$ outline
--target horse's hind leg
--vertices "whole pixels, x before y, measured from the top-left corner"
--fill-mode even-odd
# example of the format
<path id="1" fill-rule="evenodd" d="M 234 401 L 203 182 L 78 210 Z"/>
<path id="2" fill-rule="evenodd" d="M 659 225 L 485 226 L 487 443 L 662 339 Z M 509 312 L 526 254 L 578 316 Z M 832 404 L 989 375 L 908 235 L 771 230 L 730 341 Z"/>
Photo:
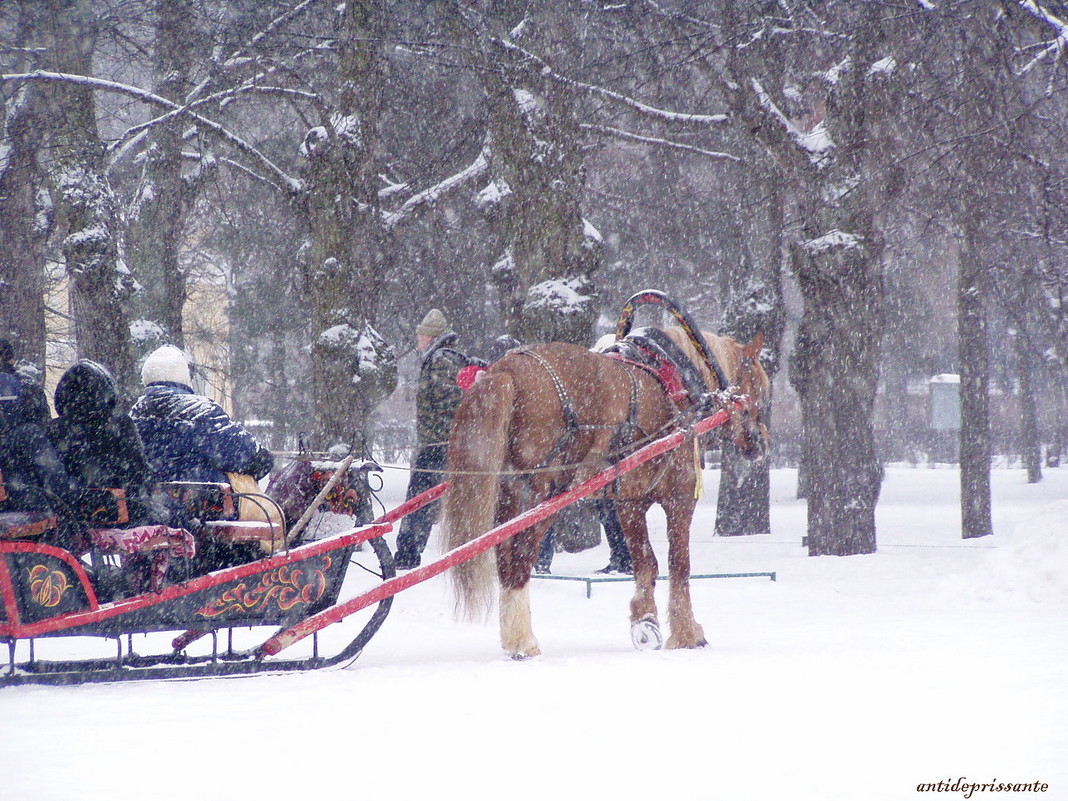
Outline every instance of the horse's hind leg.
<path id="1" fill-rule="evenodd" d="M 660 631 L 655 596 L 655 582 L 658 572 L 657 560 L 649 542 L 646 515 L 648 504 L 644 502 L 617 500 L 616 505 L 619 518 L 632 559 L 635 591 L 630 604 L 631 635 L 636 649 L 661 648 L 663 640 Z"/>
<path id="2" fill-rule="evenodd" d="M 701 626 L 696 622 L 693 613 L 689 581 L 691 565 L 689 544 L 690 528 L 695 503 L 691 497 L 672 497 L 663 504 L 666 513 L 669 545 L 669 604 L 668 617 L 670 632 L 667 648 L 694 648 L 708 645 Z"/>
<path id="3" fill-rule="evenodd" d="M 524 659 L 540 655 L 540 647 L 533 633 L 531 626 L 529 582 L 519 588 L 502 588 L 500 598 L 500 628 L 502 648 L 514 659 Z"/>
<path id="4" fill-rule="evenodd" d="M 550 523 L 543 521 L 499 545 L 497 549 L 498 573 L 501 585 L 500 598 L 500 635 L 503 649 L 514 659 L 523 659 L 540 655 L 540 647 L 532 629 L 530 607 L 529 582 L 540 544 Z"/>

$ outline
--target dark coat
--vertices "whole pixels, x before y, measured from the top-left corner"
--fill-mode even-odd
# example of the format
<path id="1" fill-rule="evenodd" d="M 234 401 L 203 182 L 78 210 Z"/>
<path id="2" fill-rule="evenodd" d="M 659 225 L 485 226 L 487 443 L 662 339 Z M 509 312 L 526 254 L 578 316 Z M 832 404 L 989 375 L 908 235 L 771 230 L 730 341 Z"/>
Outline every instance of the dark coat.
<path id="1" fill-rule="evenodd" d="M 116 383 L 106 368 L 92 361 L 82 360 L 70 368 L 58 382 L 54 397 L 58 417 L 48 424 L 48 435 L 70 477 L 83 488 L 117 488 L 125 491 L 130 517 L 129 525 L 164 523 L 174 524 L 174 516 L 161 501 L 152 499 L 153 481 L 136 427 L 130 418 L 119 411 Z"/>
<path id="2" fill-rule="evenodd" d="M 0 465 L 8 500 L 0 503 L 0 511 L 62 511 L 73 507 L 79 488 L 68 476 L 60 459 L 44 431 L 50 416 L 44 389 L 35 383 L 21 378 L 18 397 L 6 410 L 0 432 Z"/>
<path id="3" fill-rule="evenodd" d="M 0 364 L 0 433 L 9 425 L 9 420 L 15 413 L 22 393 L 20 380 L 12 364 L 4 362 Z"/>
<path id="4" fill-rule="evenodd" d="M 273 456 L 256 442 L 255 438 L 239 424 L 232 421 L 221 406 L 210 399 L 196 394 L 186 385 L 169 382 L 157 382 L 149 385 L 134 404 L 130 413 L 142 440 L 148 463 L 158 481 L 191 481 L 226 482 L 226 472 L 246 473 L 262 479 L 273 467 Z"/>
<path id="5" fill-rule="evenodd" d="M 486 364 L 481 360 L 469 357 L 453 346 L 458 336 L 455 332 L 448 331 L 433 340 L 421 357 L 416 400 L 417 433 L 419 448 L 447 442 L 453 417 L 463 394 L 456 382 L 457 373 L 464 367 L 473 364 Z"/>
<path id="6" fill-rule="evenodd" d="M 49 424 L 48 433 L 68 473 L 84 487 L 122 488 L 130 495 L 143 495 L 149 491 L 151 481 L 140 438 L 132 420 L 117 409 L 117 392 L 114 380 L 105 367 L 84 359 L 70 368 L 58 382 L 54 397 L 58 417 Z"/>

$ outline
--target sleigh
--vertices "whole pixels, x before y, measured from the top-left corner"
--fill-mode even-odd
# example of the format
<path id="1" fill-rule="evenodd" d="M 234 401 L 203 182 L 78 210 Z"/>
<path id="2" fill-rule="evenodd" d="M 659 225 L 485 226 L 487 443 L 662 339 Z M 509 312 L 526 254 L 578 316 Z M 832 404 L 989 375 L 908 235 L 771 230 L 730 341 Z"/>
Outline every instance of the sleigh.
<path id="1" fill-rule="evenodd" d="M 122 527 L 129 522 L 125 498 L 119 490 L 96 490 L 83 495 L 79 510 L 69 510 L 66 516 L 33 512 L 0 512 L 0 640 L 8 645 L 7 669 L 0 668 L 0 685 L 27 683 L 74 683 L 128 679 L 241 674 L 263 671 L 303 670 L 345 664 L 356 657 L 387 615 L 392 598 L 384 598 L 344 641 L 334 640 L 330 653 L 323 653 L 315 637 L 307 654 L 265 662 L 255 645 L 255 637 L 280 632 L 336 604 L 343 588 L 362 591 L 394 576 L 393 556 L 381 536 L 391 529 L 388 521 L 366 526 L 318 542 L 296 545 L 295 525 L 285 526 L 265 513 L 263 520 L 234 520 L 241 502 L 272 503 L 267 496 L 246 497 L 224 484 L 177 482 L 162 486 L 163 492 L 188 505 L 205 518 L 196 541 L 188 531 L 160 526 Z M 319 464 L 317 477 L 334 473 L 308 506 L 309 513 L 327 503 L 331 493 L 351 505 L 353 492 L 337 492 L 337 479 L 349 472 L 351 457 L 331 472 Z M 197 555 L 210 548 L 244 556 L 239 562 L 196 576 Z M 65 649 L 52 647 L 55 642 L 80 643 L 87 637 L 112 643 L 100 656 L 64 657 Z M 80 534 L 84 558 L 46 541 L 64 525 Z M 235 632 L 251 631 L 253 646 L 235 647 Z M 42 650 L 59 654 L 42 658 Z M 0 501 L 5 489 L 0 475 Z"/>

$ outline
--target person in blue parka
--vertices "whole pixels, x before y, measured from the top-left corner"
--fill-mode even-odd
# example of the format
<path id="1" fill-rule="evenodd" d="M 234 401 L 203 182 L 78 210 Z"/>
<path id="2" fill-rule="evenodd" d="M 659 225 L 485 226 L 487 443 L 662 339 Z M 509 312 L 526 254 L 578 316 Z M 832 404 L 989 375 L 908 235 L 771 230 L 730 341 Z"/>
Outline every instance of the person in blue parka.
<path id="1" fill-rule="evenodd" d="M 229 417 L 222 407 L 214 401 L 193 391 L 188 361 L 182 350 L 166 344 L 149 355 L 144 362 L 141 374 L 145 389 L 129 411 L 142 441 L 146 459 L 157 481 L 227 482 L 227 472 L 249 474 L 261 480 L 274 466 L 274 457 L 267 449 L 259 445 L 253 435 Z"/>

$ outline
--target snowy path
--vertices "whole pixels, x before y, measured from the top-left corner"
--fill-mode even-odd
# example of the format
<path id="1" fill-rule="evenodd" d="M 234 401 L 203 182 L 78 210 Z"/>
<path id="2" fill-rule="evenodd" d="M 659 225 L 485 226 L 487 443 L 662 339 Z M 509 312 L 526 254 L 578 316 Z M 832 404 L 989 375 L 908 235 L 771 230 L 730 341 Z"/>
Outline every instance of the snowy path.
<path id="1" fill-rule="evenodd" d="M 880 551 L 874 556 L 810 559 L 799 544 L 805 528 L 804 505 L 793 499 L 793 472 L 773 474 L 773 533 L 763 538 L 713 538 L 715 471 L 709 471 L 694 531 L 695 572 L 776 571 L 778 580 L 738 579 L 694 582 L 694 603 L 711 645 L 697 652 L 633 652 L 626 621 L 629 584 L 596 584 L 589 600 L 581 583 L 540 581 L 533 586 L 534 622 L 545 656 L 523 664 L 506 660 L 497 646 L 496 626 L 456 623 L 445 581 L 437 579 L 401 594 L 381 631 L 351 669 L 327 673 L 221 680 L 59 688 L 11 687 L 0 692 L 0 799 L 95 801 L 261 798 L 416 799 L 437 795 L 469 799 L 763 799 L 869 801 L 925 798 L 916 785 L 944 780 L 1046 782 L 1045 799 L 1068 799 L 1068 487 L 1068 469 L 1048 470 L 1042 484 L 1028 486 L 1021 471 L 994 472 L 995 537 L 969 542 L 960 541 L 956 471 L 891 468 L 878 510 Z M 608 559 L 604 545 L 589 552 L 557 555 L 554 573 L 589 573 Z M 403 496 L 403 474 L 392 473 L 383 497 L 388 504 Z M 654 517 L 653 540 L 663 561 L 663 520 Z"/>

